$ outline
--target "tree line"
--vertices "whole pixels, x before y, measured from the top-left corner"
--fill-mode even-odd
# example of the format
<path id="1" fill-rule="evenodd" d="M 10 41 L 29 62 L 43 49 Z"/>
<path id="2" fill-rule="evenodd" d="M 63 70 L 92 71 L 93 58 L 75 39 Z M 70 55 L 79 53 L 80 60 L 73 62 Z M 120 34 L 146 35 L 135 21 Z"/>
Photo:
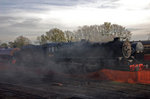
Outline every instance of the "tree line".
<path id="1" fill-rule="evenodd" d="M 43 44 L 53 42 L 66 42 L 75 41 L 79 41 L 83 39 L 93 42 L 103 42 L 111 40 L 113 40 L 114 37 L 121 37 L 123 39 L 130 39 L 132 34 L 131 33 L 131 32 L 124 27 L 120 25 L 114 24 L 108 23 L 110 22 L 105 22 L 104 24 L 98 25 L 89 25 L 91 26 L 85 25 L 81 27 L 78 27 L 78 29 L 74 31 L 62 31 L 61 29 L 55 28 L 49 30 L 49 31 L 42 35 L 37 37 L 37 40 L 38 44 Z M 5 43 L 0 44 L 1 47 L 21 47 L 25 45 L 31 44 L 31 42 L 28 38 L 23 36 L 18 36 L 13 42 Z"/>
<path id="2" fill-rule="evenodd" d="M 13 48 L 17 48 L 15 47 L 20 48 L 23 46 L 31 44 L 31 40 L 30 42 L 29 38 L 22 36 L 20 36 L 18 37 L 13 41 L 6 43 L 2 43 L 1 42 L 0 47 L 5 48 L 9 48 L 7 47 Z"/>

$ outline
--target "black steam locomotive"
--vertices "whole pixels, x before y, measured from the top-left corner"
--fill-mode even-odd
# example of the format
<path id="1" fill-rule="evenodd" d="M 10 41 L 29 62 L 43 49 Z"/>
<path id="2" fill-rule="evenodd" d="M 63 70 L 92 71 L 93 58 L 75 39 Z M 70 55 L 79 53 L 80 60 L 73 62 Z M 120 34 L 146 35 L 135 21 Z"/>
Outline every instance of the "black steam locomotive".
<path id="1" fill-rule="evenodd" d="M 50 67 L 55 64 L 55 68 L 57 66 L 64 68 L 68 68 L 68 71 L 75 72 L 74 70 L 78 70 L 78 72 L 89 71 L 95 71 L 99 69 L 106 68 L 124 70 L 129 70 L 129 65 L 135 63 L 139 63 L 143 61 L 139 61 L 140 59 L 144 57 L 143 54 L 143 49 L 144 51 L 143 44 L 140 42 L 129 42 L 128 40 L 124 41 L 120 41 L 119 38 L 115 38 L 113 41 L 102 43 L 95 43 L 83 40 L 79 42 L 56 43 L 49 43 L 41 45 L 30 45 L 22 47 L 20 51 L 17 52 L 13 55 L 17 65 L 34 66 L 50 66 Z M 74 68 L 78 68 L 79 69 L 74 69 Z"/>

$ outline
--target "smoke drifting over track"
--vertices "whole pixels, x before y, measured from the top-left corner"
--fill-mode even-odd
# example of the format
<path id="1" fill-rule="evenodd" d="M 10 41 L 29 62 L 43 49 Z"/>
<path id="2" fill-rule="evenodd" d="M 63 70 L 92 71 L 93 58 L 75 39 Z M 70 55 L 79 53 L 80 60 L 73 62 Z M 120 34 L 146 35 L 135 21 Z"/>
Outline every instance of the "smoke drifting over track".
<path id="1" fill-rule="evenodd" d="M 22 83 L 26 82 L 33 83 L 40 83 L 46 81 L 61 81 L 65 79 L 66 78 L 71 78 L 71 79 L 75 78 L 75 76 L 79 79 L 86 78 L 88 74 L 94 72 L 98 71 L 102 69 L 120 69 L 118 70 L 125 69 L 125 70 L 129 69 L 127 65 L 128 63 L 128 59 L 131 55 L 131 46 L 129 42 L 125 41 L 121 41 L 120 42 L 118 38 L 115 38 L 114 41 L 109 42 L 105 43 L 96 43 L 85 41 L 78 42 L 58 43 L 53 43 L 41 45 L 33 45 L 25 46 L 18 51 L 14 53 L 13 57 L 16 61 L 16 64 L 5 64 L 6 66 L 1 65 L 0 69 L 1 68 L 4 68 L 1 73 L 0 77 L 4 80 L 5 80 Z"/>

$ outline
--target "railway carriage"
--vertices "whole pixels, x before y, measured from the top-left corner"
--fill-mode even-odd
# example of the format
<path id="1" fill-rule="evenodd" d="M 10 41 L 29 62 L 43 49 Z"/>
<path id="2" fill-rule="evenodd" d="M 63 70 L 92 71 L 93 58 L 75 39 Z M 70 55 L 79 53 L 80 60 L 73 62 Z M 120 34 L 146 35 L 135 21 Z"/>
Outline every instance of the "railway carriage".
<path id="1" fill-rule="evenodd" d="M 17 48 L 1 48 L 0 51 L 0 63 L 13 63 L 14 64 L 15 63 L 14 56 L 15 53 L 21 49 Z"/>

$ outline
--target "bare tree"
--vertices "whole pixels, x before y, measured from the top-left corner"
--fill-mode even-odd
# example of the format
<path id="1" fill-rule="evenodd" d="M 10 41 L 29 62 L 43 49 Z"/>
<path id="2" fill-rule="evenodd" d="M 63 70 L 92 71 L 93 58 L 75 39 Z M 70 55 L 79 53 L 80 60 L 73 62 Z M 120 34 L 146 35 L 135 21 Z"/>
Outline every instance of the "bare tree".
<path id="1" fill-rule="evenodd" d="M 88 26 L 86 25 L 82 27 L 79 27 L 78 30 L 75 31 L 75 37 L 73 37 L 77 40 L 86 39 L 86 40 L 95 41 L 102 41 L 111 40 L 115 37 L 119 37 L 129 39 L 131 38 L 131 32 L 126 29 L 124 29 L 126 28 L 120 25 L 114 24 L 108 23 L 110 22 L 105 22 L 104 24 L 100 25 L 94 25 Z"/>
<path id="2" fill-rule="evenodd" d="M 74 33 L 70 31 L 66 30 L 68 31 L 64 31 L 65 38 L 67 42 L 74 41 Z"/>

